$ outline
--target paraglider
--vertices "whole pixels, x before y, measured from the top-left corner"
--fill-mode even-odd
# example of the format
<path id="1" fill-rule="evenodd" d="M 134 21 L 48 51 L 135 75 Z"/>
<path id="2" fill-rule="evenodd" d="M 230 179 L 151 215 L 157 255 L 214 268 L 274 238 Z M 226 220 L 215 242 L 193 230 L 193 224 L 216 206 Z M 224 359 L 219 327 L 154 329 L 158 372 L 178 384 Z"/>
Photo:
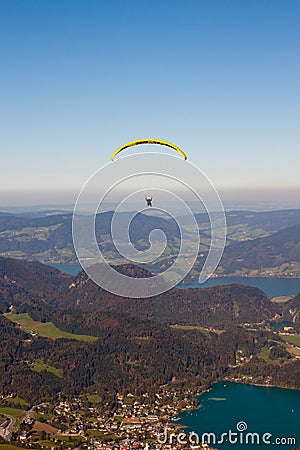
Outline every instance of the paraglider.
<path id="1" fill-rule="evenodd" d="M 152 207 L 152 197 L 150 196 L 146 196 L 145 199 L 147 203 L 148 208 L 149 206 Z"/>
<path id="2" fill-rule="evenodd" d="M 173 144 L 169 142 L 157 139 L 144 139 L 140 140 L 136 140 L 128 143 L 124 145 L 119 148 L 112 154 L 111 159 L 112 160 L 114 160 L 115 156 L 119 154 L 119 153 L 127 148 L 143 144 L 158 144 L 160 145 L 169 147 L 177 151 L 184 159 L 185 160 L 187 159 L 187 155 L 180 148 Z"/>
<path id="3" fill-rule="evenodd" d="M 129 142 L 126 144 L 118 148 L 111 156 L 111 160 L 114 161 L 115 158 L 119 153 L 128 148 L 144 144 L 157 144 L 159 145 L 168 147 L 173 149 L 179 153 L 183 158 L 185 161 L 187 158 L 187 156 L 184 151 L 174 144 L 171 143 L 163 140 L 157 139 L 146 138 L 146 139 L 137 140 Z M 146 196 L 145 199 L 148 207 L 152 207 L 152 197 L 150 196 Z"/>

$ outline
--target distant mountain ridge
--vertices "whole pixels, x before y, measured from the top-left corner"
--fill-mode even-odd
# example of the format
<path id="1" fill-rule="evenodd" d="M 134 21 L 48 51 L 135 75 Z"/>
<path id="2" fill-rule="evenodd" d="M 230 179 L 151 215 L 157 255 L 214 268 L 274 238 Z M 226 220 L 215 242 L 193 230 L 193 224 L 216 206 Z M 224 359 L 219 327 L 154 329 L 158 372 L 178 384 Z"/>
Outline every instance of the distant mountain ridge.
<path id="1" fill-rule="evenodd" d="M 264 228 L 268 231 L 272 233 L 281 229 L 284 228 L 299 224 L 300 222 L 300 208 L 298 209 L 284 210 L 264 211 L 260 212 L 250 211 L 234 211 L 234 210 L 226 212 L 226 218 L 228 226 L 237 225 L 242 223 L 247 225 L 260 226 Z"/>
<path id="2" fill-rule="evenodd" d="M 292 227 L 285 228 L 267 237 L 237 243 L 233 243 L 226 248 L 221 261 L 222 273 L 229 274 L 239 274 L 239 272 L 255 275 L 256 270 L 261 274 L 263 269 L 266 276 L 276 273 L 275 269 L 281 266 L 283 274 L 296 276 L 300 276 L 300 225 L 296 225 Z"/>
<path id="3" fill-rule="evenodd" d="M 229 228 L 240 225 L 246 225 L 250 227 L 260 227 L 269 233 L 273 233 L 283 228 L 292 226 L 300 223 L 300 208 L 298 209 L 279 210 L 267 211 L 260 211 L 258 212 L 249 210 L 231 210 L 225 212 L 227 225 Z M 200 213 L 195 215 L 198 224 L 204 224 L 209 222 L 209 218 L 207 213 Z"/>
<path id="4" fill-rule="evenodd" d="M 230 211 L 226 213 L 228 232 L 227 241 L 228 245 L 225 251 L 218 270 L 219 274 L 231 275 L 270 276 L 300 276 L 299 232 L 300 216 L 300 209 L 289 210 L 260 212 L 246 211 Z M 7 257 L 25 258 L 40 261 L 46 263 L 76 263 L 77 261 L 73 246 L 72 233 L 72 214 L 68 213 L 49 215 L 42 217 L 22 217 L 4 213 L 0 218 L 0 255 Z M 172 259 L 178 254 L 180 239 L 180 231 L 175 221 L 169 218 L 152 215 L 148 213 L 137 213 L 129 229 L 130 238 L 136 248 L 142 250 L 149 248 L 149 236 L 152 230 L 159 229 L 165 233 L 168 243 L 166 250 L 155 264 L 146 266 L 152 271 L 159 272 L 172 264 Z M 96 218 L 96 237 L 100 248 L 104 253 L 106 258 L 118 264 L 125 262 L 118 254 L 111 236 L 111 222 L 113 215 L 112 210 L 98 214 Z M 201 253 L 195 269 L 198 274 L 204 261 L 210 242 L 210 228 L 207 214 L 198 214 L 196 218 L 199 226 L 201 239 Z M 131 212 L 124 212 L 119 214 L 116 224 L 121 230 L 126 225 Z"/>

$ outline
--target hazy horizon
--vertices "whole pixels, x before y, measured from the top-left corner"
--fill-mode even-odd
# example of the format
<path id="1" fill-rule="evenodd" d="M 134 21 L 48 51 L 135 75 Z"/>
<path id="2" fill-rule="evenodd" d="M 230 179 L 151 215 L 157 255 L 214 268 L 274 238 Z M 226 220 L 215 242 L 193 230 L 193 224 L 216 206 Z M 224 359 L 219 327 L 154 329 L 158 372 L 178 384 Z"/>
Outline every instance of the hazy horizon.
<path id="1" fill-rule="evenodd" d="M 225 209 L 245 209 L 256 210 L 285 209 L 295 209 L 300 208 L 299 193 L 299 189 L 291 190 L 287 189 L 261 190 L 255 188 L 247 190 L 219 190 L 218 192 L 223 203 Z M 12 191 L 0 192 L 0 211 L 10 211 L 38 209 L 53 209 L 72 210 L 75 204 L 79 191 L 61 191 L 57 190 L 53 191 L 26 191 Z M 141 206 L 145 200 L 141 197 Z M 113 201 L 105 204 L 113 205 Z"/>

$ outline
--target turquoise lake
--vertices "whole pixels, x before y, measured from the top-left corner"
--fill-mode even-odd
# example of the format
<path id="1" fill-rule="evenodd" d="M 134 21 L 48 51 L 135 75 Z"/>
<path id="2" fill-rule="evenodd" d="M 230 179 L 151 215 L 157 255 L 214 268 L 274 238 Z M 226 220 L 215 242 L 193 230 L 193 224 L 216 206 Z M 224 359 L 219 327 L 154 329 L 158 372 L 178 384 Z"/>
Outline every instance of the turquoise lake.
<path id="1" fill-rule="evenodd" d="M 264 387 L 230 383 L 216 383 L 209 392 L 205 393 L 199 397 L 199 409 L 181 413 L 179 417 L 179 423 L 186 426 L 185 433 L 193 431 L 197 433 L 201 439 L 203 433 L 213 433 L 217 436 L 214 444 L 214 436 L 210 436 L 212 447 L 226 450 L 230 449 L 265 448 L 273 446 L 277 448 L 289 450 L 300 445 L 300 391 L 270 387 Z M 230 429 L 238 435 L 231 435 L 231 442 L 238 438 L 238 443 L 231 443 L 223 436 L 224 443 L 220 443 L 222 433 L 228 433 Z M 248 436 L 248 444 L 245 443 L 247 433 L 257 433 L 259 437 Z M 296 439 L 296 444 L 288 443 L 287 437 Z M 263 438 L 271 444 L 263 444 Z M 237 424 L 240 430 L 247 427 L 245 431 L 238 431 Z M 255 444 L 251 444 L 253 438 Z M 272 436 L 266 435 L 267 432 Z M 256 444 L 259 439 L 259 445 Z"/>

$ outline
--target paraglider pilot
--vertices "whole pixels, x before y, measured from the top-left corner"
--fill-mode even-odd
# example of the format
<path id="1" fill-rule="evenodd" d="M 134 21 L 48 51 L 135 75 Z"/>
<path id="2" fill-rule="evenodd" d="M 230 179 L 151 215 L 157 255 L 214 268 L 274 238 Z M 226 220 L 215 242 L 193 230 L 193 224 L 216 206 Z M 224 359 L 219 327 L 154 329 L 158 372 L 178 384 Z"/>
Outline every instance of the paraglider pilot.
<path id="1" fill-rule="evenodd" d="M 146 196 L 145 199 L 147 203 L 148 208 L 149 206 L 152 207 L 152 197 L 148 196 Z"/>

